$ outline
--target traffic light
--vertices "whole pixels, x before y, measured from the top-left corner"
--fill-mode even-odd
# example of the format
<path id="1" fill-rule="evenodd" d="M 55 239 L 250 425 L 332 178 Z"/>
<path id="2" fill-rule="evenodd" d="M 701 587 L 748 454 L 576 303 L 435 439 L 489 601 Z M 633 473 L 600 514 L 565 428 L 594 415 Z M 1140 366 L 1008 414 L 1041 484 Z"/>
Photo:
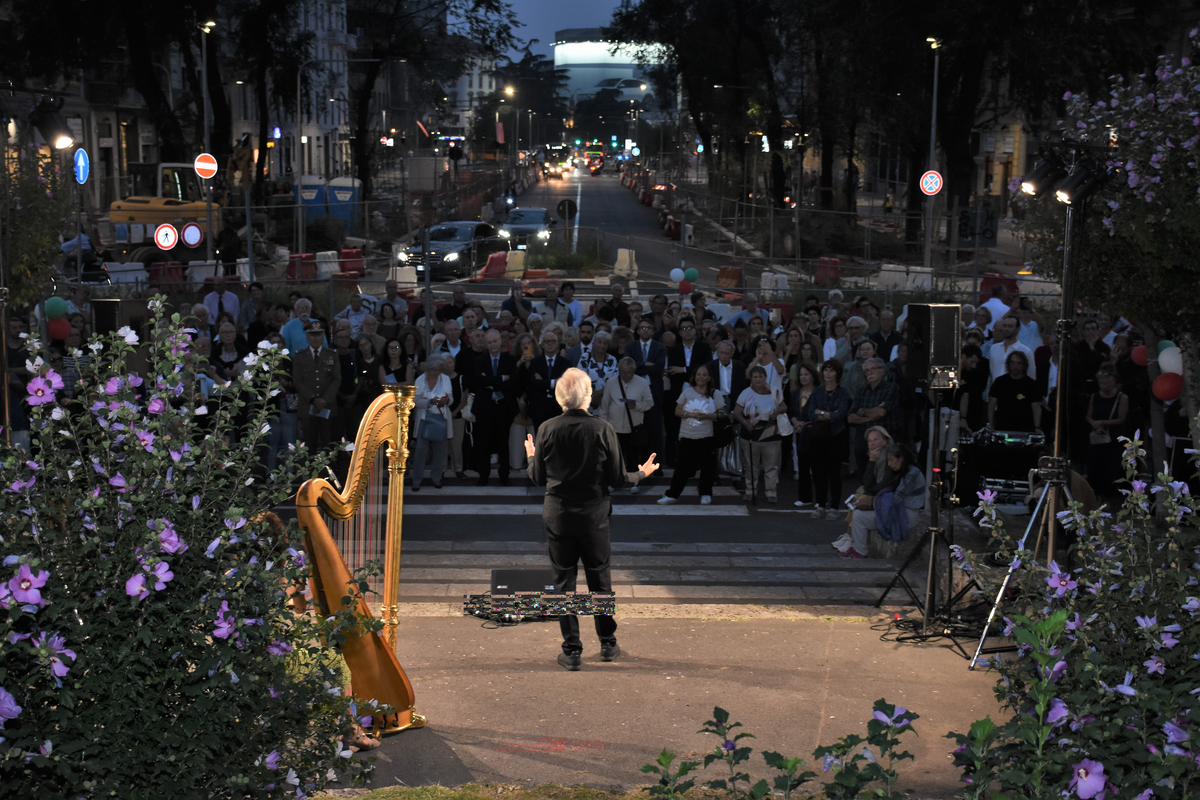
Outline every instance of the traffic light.
<path id="1" fill-rule="evenodd" d="M 576 139 L 574 143 L 577 146 L 581 145 L 582 143 L 580 139 Z"/>

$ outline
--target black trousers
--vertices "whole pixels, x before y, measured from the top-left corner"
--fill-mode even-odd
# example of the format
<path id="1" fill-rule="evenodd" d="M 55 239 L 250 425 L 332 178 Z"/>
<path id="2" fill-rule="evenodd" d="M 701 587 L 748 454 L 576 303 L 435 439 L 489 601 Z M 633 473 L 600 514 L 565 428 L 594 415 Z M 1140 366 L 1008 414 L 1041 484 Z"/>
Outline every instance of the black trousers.
<path id="1" fill-rule="evenodd" d="M 480 417 L 473 427 L 474 441 L 473 454 L 476 467 L 480 478 L 487 479 L 490 474 L 490 458 L 493 453 L 498 454 L 498 473 L 501 478 L 507 478 L 510 471 L 508 441 L 512 419 L 505 417 Z"/>
<path id="2" fill-rule="evenodd" d="M 642 452 L 645 448 L 638 441 L 639 437 L 631 433 L 626 434 L 618 433 L 617 435 L 621 450 L 622 457 L 626 472 L 636 472 L 648 453 Z"/>
<path id="3" fill-rule="evenodd" d="M 828 439 L 811 443 L 809 451 L 814 481 L 814 500 L 818 505 L 830 509 L 837 509 L 842 499 L 842 482 L 841 467 L 848 448 L 849 431 L 845 428 L 842 432 Z"/>
<path id="4" fill-rule="evenodd" d="M 582 505 L 570 505 L 553 496 L 547 496 L 544 503 L 543 516 L 547 537 L 549 555 L 556 591 L 561 593 L 576 592 L 579 561 L 583 562 L 588 592 L 612 592 L 610 563 L 611 551 L 609 520 L 612 501 L 607 497 Z M 578 618 L 572 614 L 559 617 L 564 653 L 577 654 L 582 652 Z M 596 631 L 601 644 L 610 645 L 616 642 L 616 622 L 612 616 L 597 614 L 594 618 Z"/>
<path id="5" fill-rule="evenodd" d="M 678 441 L 678 456 L 671 484 L 665 494 L 676 499 L 681 495 L 688 481 L 699 471 L 698 491 L 701 496 L 711 495 L 717 472 L 717 455 L 714 437 L 695 439 L 680 437 Z"/>
<path id="6" fill-rule="evenodd" d="M 678 395 L 672 398 L 668 395 L 664 397 L 661 413 L 663 417 L 664 429 L 664 444 L 665 452 L 663 460 L 667 466 L 674 467 L 678 465 L 680 458 L 678 451 L 679 445 L 679 437 L 682 420 L 675 413 Z"/>
<path id="7" fill-rule="evenodd" d="M 798 490 L 798 499 L 802 502 L 812 502 L 814 482 L 813 475 L 813 451 L 804 443 L 794 442 L 795 451 L 796 475 Z"/>

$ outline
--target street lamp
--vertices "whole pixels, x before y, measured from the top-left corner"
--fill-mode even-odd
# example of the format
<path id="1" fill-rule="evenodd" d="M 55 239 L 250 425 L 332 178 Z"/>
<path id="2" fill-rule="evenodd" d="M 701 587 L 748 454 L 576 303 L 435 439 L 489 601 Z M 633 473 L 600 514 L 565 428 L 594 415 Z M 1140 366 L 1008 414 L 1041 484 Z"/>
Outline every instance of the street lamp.
<path id="1" fill-rule="evenodd" d="M 941 40 L 935 37 L 927 37 L 926 41 L 928 42 L 935 55 L 933 82 L 932 108 L 928 170 L 935 170 L 935 151 L 939 68 Z M 926 201 L 927 214 L 926 237 L 924 257 L 924 266 L 926 270 L 931 270 L 931 256 L 933 223 L 933 196 Z"/>
<path id="2" fill-rule="evenodd" d="M 202 36 L 202 66 L 203 78 L 201 82 L 202 86 L 204 119 L 204 153 L 210 153 L 210 139 L 211 131 L 208 79 L 207 36 L 216 26 L 216 21 L 209 20 L 198 26 Z M 215 234 L 213 222 L 212 195 L 211 180 L 205 179 L 206 217 L 206 262 L 214 262 L 213 242 Z M 248 250 L 253 245 L 252 230 L 247 231 Z M 170 84 L 170 78 L 168 74 L 168 87 Z"/>

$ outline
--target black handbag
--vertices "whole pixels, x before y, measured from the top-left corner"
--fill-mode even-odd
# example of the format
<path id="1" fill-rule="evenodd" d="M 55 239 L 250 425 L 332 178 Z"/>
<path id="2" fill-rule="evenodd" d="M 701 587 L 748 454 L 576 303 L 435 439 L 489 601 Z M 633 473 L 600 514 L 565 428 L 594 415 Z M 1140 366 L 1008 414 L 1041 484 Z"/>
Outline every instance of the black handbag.
<path id="1" fill-rule="evenodd" d="M 644 424 L 634 426 L 632 419 L 632 415 L 628 405 L 624 386 L 619 376 L 616 379 L 622 395 L 623 405 L 625 409 L 631 430 L 630 435 L 632 438 L 633 446 L 637 454 L 637 461 L 646 455 L 646 450 L 649 440 L 647 428 Z"/>
<path id="2" fill-rule="evenodd" d="M 717 418 L 713 423 L 715 445 L 717 449 L 725 448 L 732 443 L 736 437 L 736 430 L 734 425 L 726 413 L 720 413 Z"/>

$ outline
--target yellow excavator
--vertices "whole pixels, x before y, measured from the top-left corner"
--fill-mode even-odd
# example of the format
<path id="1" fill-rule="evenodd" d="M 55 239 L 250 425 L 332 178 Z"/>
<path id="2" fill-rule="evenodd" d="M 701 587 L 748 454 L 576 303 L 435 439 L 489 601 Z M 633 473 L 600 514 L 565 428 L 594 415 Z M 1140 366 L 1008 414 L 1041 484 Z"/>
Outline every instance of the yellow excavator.
<path id="1" fill-rule="evenodd" d="M 163 223 L 172 224 L 178 230 L 190 222 L 196 222 L 209 237 L 203 182 L 196 173 L 192 164 L 163 162 L 159 163 L 132 163 L 128 165 L 132 181 L 131 194 L 110 204 L 109 216 L 116 238 L 116 252 L 124 251 L 127 261 L 147 262 L 166 260 L 166 255 L 153 244 L 153 231 Z M 196 250 L 189 250 L 181 245 L 176 248 L 180 257 L 172 250 L 171 260 L 185 260 L 184 256 L 195 258 Z M 220 229 L 221 205 L 214 201 L 212 208 L 213 226 Z M 140 238 L 133 230 L 136 225 L 143 226 Z"/>

